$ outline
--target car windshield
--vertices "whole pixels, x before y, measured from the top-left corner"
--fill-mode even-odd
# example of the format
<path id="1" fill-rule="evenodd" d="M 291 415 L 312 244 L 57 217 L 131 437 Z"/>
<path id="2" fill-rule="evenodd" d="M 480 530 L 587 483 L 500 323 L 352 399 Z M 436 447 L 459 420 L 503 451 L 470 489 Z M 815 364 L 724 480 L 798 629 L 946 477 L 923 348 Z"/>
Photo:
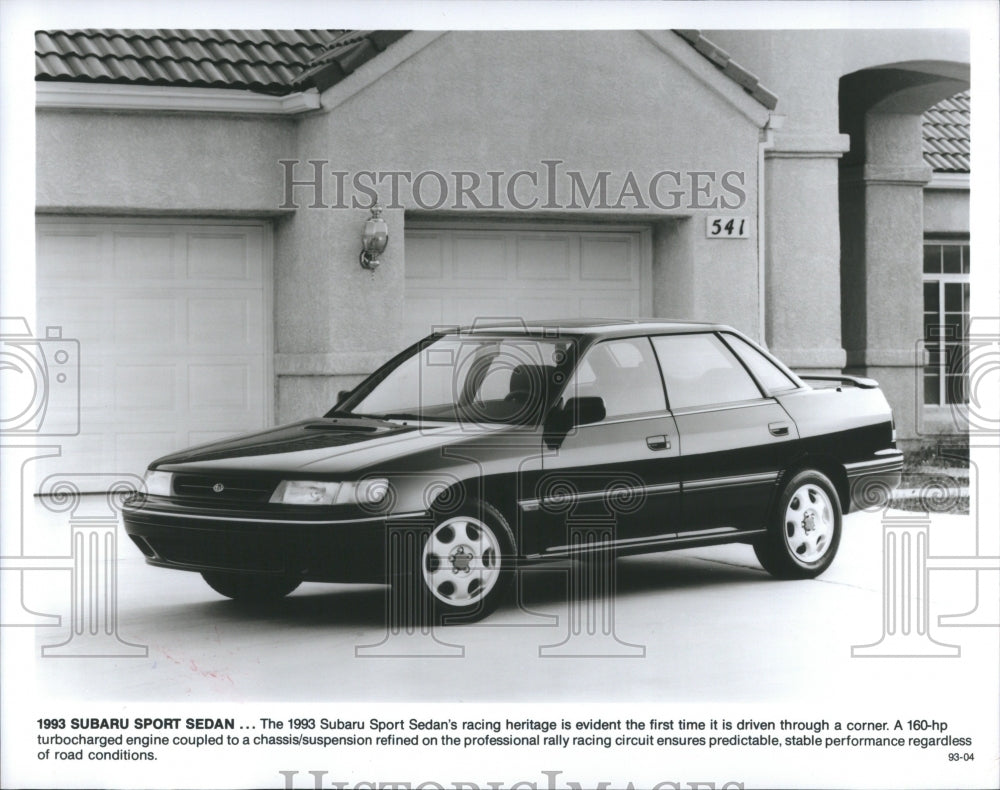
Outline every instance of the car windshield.
<path id="1" fill-rule="evenodd" d="M 571 362 L 571 342 L 565 339 L 544 339 L 528 337 L 494 337 L 448 335 L 425 341 L 381 378 L 364 384 L 336 408 L 335 412 L 385 419 L 517 424 L 534 424 L 539 422 L 551 400 L 566 380 Z"/>

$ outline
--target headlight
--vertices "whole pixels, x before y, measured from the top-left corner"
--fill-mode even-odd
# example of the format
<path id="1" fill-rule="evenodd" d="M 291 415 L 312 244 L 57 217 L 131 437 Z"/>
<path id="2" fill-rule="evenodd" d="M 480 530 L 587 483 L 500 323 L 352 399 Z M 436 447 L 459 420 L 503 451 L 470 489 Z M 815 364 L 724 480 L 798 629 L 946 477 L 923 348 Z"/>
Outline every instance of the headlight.
<path id="1" fill-rule="evenodd" d="M 381 502 L 387 497 L 389 484 L 386 478 L 370 478 L 362 481 L 336 482 L 285 480 L 278 485 L 270 499 L 271 503 L 302 505 L 362 504 L 373 505 Z"/>
<path id="2" fill-rule="evenodd" d="M 144 477 L 145 488 L 148 495 L 168 497 L 172 492 L 172 473 L 161 471 L 151 470 L 147 470 Z"/>

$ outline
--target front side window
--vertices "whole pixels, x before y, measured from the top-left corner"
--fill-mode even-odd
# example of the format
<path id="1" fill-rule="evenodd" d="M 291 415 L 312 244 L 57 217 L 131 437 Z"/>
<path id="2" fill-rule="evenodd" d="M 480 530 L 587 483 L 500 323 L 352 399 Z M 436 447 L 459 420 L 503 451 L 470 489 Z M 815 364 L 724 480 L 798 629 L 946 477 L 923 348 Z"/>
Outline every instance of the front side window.
<path id="1" fill-rule="evenodd" d="M 581 360 L 564 394 L 564 401 L 574 397 L 601 397 L 604 402 L 607 420 L 630 415 L 665 411 L 666 407 L 663 386 L 649 340 L 643 337 L 610 340 L 597 343 L 587 351 Z"/>
<path id="2" fill-rule="evenodd" d="M 457 422 L 523 424 L 538 422 L 561 383 L 565 381 L 571 361 L 570 341 L 515 337 L 454 336 L 449 334 L 424 344 L 369 386 L 364 385 L 339 408 L 338 412 L 387 419 L 418 419 Z"/>
<path id="3" fill-rule="evenodd" d="M 968 241 L 942 241 L 928 240 L 924 244 L 923 295 L 924 341 L 927 354 L 923 373 L 925 405 L 967 404 L 968 400 L 968 343 L 970 279 L 970 247 Z"/>
<path id="4" fill-rule="evenodd" d="M 652 340 L 663 373 L 670 409 L 678 409 L 719 405 L 761 398 L 761 392 L 743 366 L 715 334 L 697 334 L 656 336 Z"/>

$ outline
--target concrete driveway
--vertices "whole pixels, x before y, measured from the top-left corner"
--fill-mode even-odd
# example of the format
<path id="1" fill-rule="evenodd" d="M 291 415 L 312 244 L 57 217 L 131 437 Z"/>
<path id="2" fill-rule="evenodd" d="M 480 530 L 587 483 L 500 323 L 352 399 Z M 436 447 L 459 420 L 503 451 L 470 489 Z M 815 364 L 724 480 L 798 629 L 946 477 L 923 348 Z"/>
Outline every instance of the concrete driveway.
<path id="1" fill-rule="evenodd" d="M 119 527 L 117 638 L 123 642 L 148 648 L 146 656 L 128 657 L 135 649 L 124 645 L 103 658 L 37 659 L 36 682 L 50 694 L 79 699 L 246 701 L 250 700 L 517 701 L 769 701 L 835 698 L 867 688 L 953 692 L 969 673 L 955 671 L 974 661 L 996 661 L 995 629 L 939 627 L 938 616 L 976 608 L 976 572 L 944 569 L 929 574 L 929 632 L 908 643 L 912 652 L 935 640 L 964 650 L 952 660 L 852 658 L 852 646 L 879 642 L 883 633 L 883 522 L 918 524 L 924 515 L 893 511 L 846 516 L 841 547 L 836 563 L 818 580 L 775 581 L 760 569 L 749 546 L 736 545 L 619 559 L 616 595 L 578 606 L 567 594 L 571 573 L 564 566 L 523 571 L 518 592 L 483 623 L 434 629 L 433 633 L 386 628 L 386 587 L 306 584 L 281 603 L 250 609 L 219 597 L 195 574 L 148 567 Z M 70 642 L 72 614 L 71 573 L 65 569 L 26 573 L 25 603 L 33 610 L 62 616 L 61 625 L 36 629 L 36 648 Z M 969 517 L 936 513 L 929 522 L 930 554 L 967 555 L 975 550 L 975 522 Z M 69 528 L 64 517 L 36 504 L 33 535 L 45 535 L 50 553 L 67 552 Z"/>

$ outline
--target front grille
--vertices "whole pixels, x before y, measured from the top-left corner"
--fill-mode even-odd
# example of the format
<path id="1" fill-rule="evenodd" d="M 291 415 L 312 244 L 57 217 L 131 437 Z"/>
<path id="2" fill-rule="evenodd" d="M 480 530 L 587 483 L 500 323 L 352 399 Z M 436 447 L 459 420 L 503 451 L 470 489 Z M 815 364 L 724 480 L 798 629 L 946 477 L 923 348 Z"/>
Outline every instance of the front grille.
<path id="1" fill-rule="evenodd" d="M 277 485 L 278 480 L 247 477 L 184 474 L 175 474 L 173 482 L 173 493 L 176 497 L 194 499 L 221 504 L 244 503 L 267 503 Z"/>

